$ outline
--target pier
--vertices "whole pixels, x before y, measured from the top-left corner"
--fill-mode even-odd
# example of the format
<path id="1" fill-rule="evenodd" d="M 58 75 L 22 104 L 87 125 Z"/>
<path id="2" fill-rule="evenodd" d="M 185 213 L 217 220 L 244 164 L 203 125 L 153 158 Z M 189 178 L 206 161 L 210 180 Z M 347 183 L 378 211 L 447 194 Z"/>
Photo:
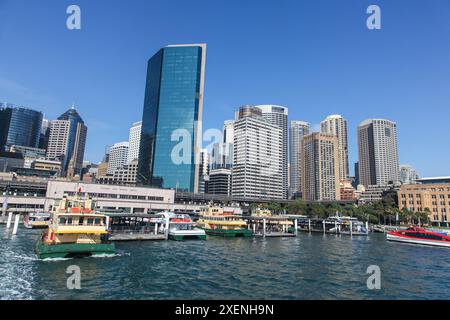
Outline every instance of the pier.
<path id="1" fill-rule="evenodd" d="M 286 215 L 280 215 L 278 216 L 243 216 L 242 218 L 246 221 L 248 225 L 248 229 L 251 230 L 254 236 L 267 237 L 293 237 L 297 236 L 298 217 Z"/>
<path id="2" fill-rule="evenodd" d="M 137 214 L 115 213 L 106 213 L 107 217 L 107 223 L 109 234 L 109 240 L 114 241 L 136 241 L 159 240 L 166 240 L 168 236 L 167 230 L 168 232 L 167 222 L 156 215 L 150 214 Z"/>
<path id="3" fill-rule="evenodd" d="M 338 216 L 334 217 L 330 217 L 326 219 L 314 218 L 304 218 L 299 220 L 299 224 L 298 229 L 300 231 L 312 233 L 313 232 L 327 234 L 341 234 L 353 236 L 361 235 L 364 236 L 368 235 L 369 229 L 368 222 L 363 223 L 359 221 L 355 218 L 349 217 L 341 217 Z"/>

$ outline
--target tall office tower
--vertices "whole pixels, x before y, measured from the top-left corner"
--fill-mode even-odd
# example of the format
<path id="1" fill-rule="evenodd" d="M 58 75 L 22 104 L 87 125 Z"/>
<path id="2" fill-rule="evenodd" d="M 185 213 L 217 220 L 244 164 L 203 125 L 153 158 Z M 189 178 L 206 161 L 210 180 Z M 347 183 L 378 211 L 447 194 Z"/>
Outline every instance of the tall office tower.
<path id="1" fill-rule="evenodd" d="M 283 130 L 277 126 L 270 123 L 258 112 L 259 108 L 253 108 L 256 110 L 249 110 L 249 106 L 244 106 L 245 110 L 240 109 L 240 116 L 234 125 L 234 156 L 232 174 L 232 195 L 240 197 L 251 198 L 274 199 L 284 199 L 283 178 Z"/>
<path id="2" fill-rule="evenodd" d="M 192 192 L 198 192 L 199 184 L 199 174 L 200 152 L 202 140 L 202 130 L 201 126 L 203 107 L 204 83 L 206 51 L 206 44 L 193 44 L 169 46 L 161 49 L 148 61 L 146 89 L 142 120 L 142 129 L 140 147 L 138 171 L 138 183 L 145 185 L 153 185 Z"/>
<path id="3" fill-rule="evenodd" d="M 41 112 L 22 107 L 18 107 L 7 103 L 0 103 L 0 151 L 4 151 L 7 146 L 16 145 L 28 147 L 37 148 L 39 144 L 39 139 L 43 116 Z"/>
<path id="4" fill-rule="evenodd" d="M 284 198 L 287 199 L 288 195 L 288 108 L 282 106 L 274 105 L 259 105 L 255 107 L 260 109 L 264 118 L 270 123 L 279 127 L 282 131 L 283 138 L 282 142 L 283 148 L 282 153 L 283 169 L 282 173 L 283 181 L 283 188 Z"/>
<path id="5" fill-rule="evenodd" d="M 221 143 L 214 143 L 212 148 L 210 162 L 211 170 L 223 168 L 231 169 L 233 164 L 233 143 L 225 143 L 219 142 Z"/>
<path id="6" fill-rule="evenodd" d="M 108 165 L 107 172 L 109 174 L 113 174 L 115 170 L 121 168 L 128 163 L 129 143 L 130 142 L 127 141 L 123 142 L 115 143 L 110 149 Z"/>
<path id="7" fill-rule="evenodd" d="M 47 119 L 43 119 L 40 133 L 39 144 L 39 148 L 42 149 L 47 150 L 48 146 L 48 143 L 50 135 L 50 126 L 51 122 Z"/>
<path id="8" fill-rule="evenodd" d="M 302 121 L 291 121 L 290 128 L 290 186 L 289 190 L 290 194 L 290 198 L 301 198 L 301 184 L 302 162 L 302 138 L 310 133 L 310 127 L 309 123 Z"/>
<path id="9" fill-rule="evenodd" d="M 199 187 L 198 192 L 201 193 L 205 193 L 206 188 L 205 185 L 209 177 L 209 155 L 207 149 L 202 149 L 200 153 L 200 157 L 199 178 Z"/>
<path id="10" fill-rule="evenodd" d="M 223 131 L 223 143 L 234 143 L 234 120 L 226 120 L 225 122 L 224 120 Z"/>
<path id="11" fill-rule="evenodd" d="M 399 182 L 399 165 L 397 143 L 397 130 L 396 123 L 385 119 L 369 119 L 362 122 L 358 128 L 359 174 L 360 183 L 366 187 L 370 185 L 379 185 L 383 186 L 393 182 Z"/>
<path id="12" fill-rule="evenodd" d="M 303 137 L 302 142 L 302 198 L 307 201 L 340 200 L 339 161 L 339 147 L 338 138 L 334 135 L 315 132 Z"/>
<path id="13" fill-rule="evenodd" d="M 224 121 L 222 142 L 214 143 L 212 148 L 210 162 L 210 166 L 212 170 L 224 168 L 231 169 L 233 162 L 233 154 L 234 132 L 234 120 L 227 120 Z"/>
<path id="14" fill-rule="evenodd" d="M 416 180 L 419 179 L 419 176 L 415 169 L 410 165 L 404 164 L 406 165 L 400 165 L 400 182 L 403 184 L 415 184 L 417 183 Z"/>
<path id="15" fill-rule="evenodd" d="M 339 176 L 341 181 L 346 181 L 349 177 L 348 149 L 348 142 L 347 121 L 340 115 L 329 115 L 325 120 L 321 122 L 321 133 L 332 134 L 337 136 L 339 144 L 339 165 L 340 169 Z"/>
<path id="16" fill-rule="evenodd" d="M 140 120 L 139 122 L 135 122 L 130 129 L 129 134 L 129 146 L 128 163 L 129 163 L 139 158 L 139 150 L 141 135 L 141 131 L 142 123 Z"/>
<path id="17" fill-rule="evenodd" d="M 104 163 L 108 163 L 109 161 L 109 159 L 111 147 L 112 146 L 108 145 L 106 147 L 105 145 L 105 150 L 104 155 L 101 162 Z"/>
<path id="18" fill-rule="evenodd" d="M 87 127 L 82 119 L 73 105 L 71 108 L 55 120 L 51 121 L 50 134 L 47 151 L 47 158 L 54 160 L 60 160 L 62 164 L 61 174 L 64 176 L 68 174 L 69 165 L 73 175 L 81 174 L 83 160 L 87 135 Z"/>
<path id="19" fill-rule="evenodd" d="M 235 114 L 235 121 L 247 117 L 258 117 L 262 116 L 262 112 L 261 109 L 257 108 L 254 107 L 256 106 L 250 105 L 244 105 L 239 108 L 239 109 Z"/>

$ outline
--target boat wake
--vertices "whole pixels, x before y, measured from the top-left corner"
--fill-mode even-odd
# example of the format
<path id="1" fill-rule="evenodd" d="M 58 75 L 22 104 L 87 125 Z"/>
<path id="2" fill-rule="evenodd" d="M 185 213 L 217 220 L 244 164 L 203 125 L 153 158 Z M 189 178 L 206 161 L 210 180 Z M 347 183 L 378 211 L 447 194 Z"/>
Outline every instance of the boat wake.
<path id="1" fill-rule="evenodd" d="M 120 254 L 98 254 L 90 256 L 92 258 L 110 258 L 123 256 Z"/>
<path id="2" fill-rule="evenodd" d="M 63 258 L 60 257 L 56 258 L 52 258 L 38 259 L 36 260 L 47 262 L 52 262 L 65 261 L 75 259 L 73 258 Z"/>
<path id="3" fill-rule="evenodd" d="M 82 259 L 97 258 L 110 258 L 126 256 L 130 256 L 130 253 L 122 253 L 118 252 L 120 253 L 110 254 L 98 254 L 85 257 Z M 65 261 L 69 260 L 78 259 L 74 257 L 64 258 L 59 257 L 57 258 L 48 258 L 42 259 L 36 258 L 31 260 L 45 261 L 43 262 L 54 262 Z"/>
<path id="4" fill-rule="evenodd" d="M 10 250 L 2 250 L 2 255 L 0 259 L 0 300 L 8 299 L 17 300 L 15 299 L 25 300 L 32 299 L 32 292 L 33 290 L 32 285 L 33 281 L 32 268 L 32 261 L 36 260 L 35 258 L 25 255 L 18 255 Z"/>

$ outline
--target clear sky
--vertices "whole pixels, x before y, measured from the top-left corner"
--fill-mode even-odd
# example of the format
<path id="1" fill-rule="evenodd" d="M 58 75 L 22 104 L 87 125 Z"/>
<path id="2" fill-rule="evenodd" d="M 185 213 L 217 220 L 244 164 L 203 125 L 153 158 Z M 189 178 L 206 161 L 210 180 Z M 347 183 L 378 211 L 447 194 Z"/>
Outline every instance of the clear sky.
<path id="1" fill-rule="evenodd" d="M 41 110 L 47 118 L 54 119 L 74 103 L 89 128 L 85 159 L 100 162 L 105 145 L 128 139 L 128 130 L 132 123 L 141 119 L 147 60 L 160 48 L 169 44 L 190 43 L 207 43 L 204 128 L 221 128 L 224 120 L 233 118 L 234 111 L 242 104 L 277 104 L 289 107 L 289 120 L 306 120 L 315 127 L 329 114 L 342 114 L 349 122 L 349 136 L 351 172 L 357 159 L 356 128 L 363 119 L 375 117 L 396 121 L 398 126 L 400 163 L 412 164 L 422 176 L 450 175 L 450 0 L 303 0 L 189 0 L 126 0 L 0 0 L 0 100 Z M 366 9 L 371 3 L 381 6 L 382 30 L 369 31 L 366 26 Z M 66 25 L 66 9 L 71 3 L 81 6 L 81 30 L 67 30 Z"/>

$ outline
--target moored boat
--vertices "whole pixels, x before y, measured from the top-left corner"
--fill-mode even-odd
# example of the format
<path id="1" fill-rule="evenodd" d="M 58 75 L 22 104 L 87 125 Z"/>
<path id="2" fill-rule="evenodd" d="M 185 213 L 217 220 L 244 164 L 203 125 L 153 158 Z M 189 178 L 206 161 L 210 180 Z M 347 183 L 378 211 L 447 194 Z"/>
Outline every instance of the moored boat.
<path id="1" fill-rule="evenodd" d="M 332 221 L 337 221 L 337 230 L 336 230 L 339 234 L 355 236 L 367 236 L 369 232 L 368 225 L 367 221 L 365 224 L 354 217 L 346 216 L 341 216 L 337 215 L 333 217 L 328 217 Z"/>
<path id="2" fill-rule="evenodd" d="M 55 203 L 55 207 L 52 213 L 52 218 L 47 230 L 42 233 L 41 238 L 36 245 L 35 251 L 40 259 L 77 257 L 104 254 L 115 254 L 115 244 L 106 241 L 107 231 L 105 215 L 95 213 L 93 202 L 89 199 L 69 198 L 65 196 L 60 200 Z"/>
<path id="3" fill-rule="evenodd" d="M 233 214 L 234 213 L 224 212 L 223 208 L 217 207 L 210 206 L 201 208 L 198 221 L 197 222 L 197 226 L 202 229 L 205 230 L 206 234 L 210 235 L 226 237 L 251 237 L 253 234 L 248 228 L 247 222 L 243 220 L 241 216 Z"/>
<path id="4" fill-rule="evenodd" d="M 49 224 L 51 218 L 51 214 L 46 212 L 37 212 L 35 213 L 31 213 L 25 216 L 23 220 L 24 227 L 28 229 L 47 228 Z"/>
<path id="5" fill-rule="evenodd" d="M 189 215 L 185 214 L 176 214 L 172 212 L 165 212 L 158 214 L 163 216 L 167 219 L 169 219 L 169 223 L 168 238 L 172 240 L 178 240 L 176 241 L 195 239 L 203 240 L 206 239 L 206 235 L 205 231 L 201 229 L 196 227 L 196 223 L 191 219 Z"/>
<path id="6" fill-rule="evenodd" d="M 392 241 L 402 242 L 414 244 L 427 245 L 432 246 L 445 247 L 450 248 L 450 237 L 448 234 L 431 231 L 424 228 L 419 227 L 415 226 L 411 226 L 405 230 L 400 230 L 388 232 L 386 236 L 387 240 Z"/>

